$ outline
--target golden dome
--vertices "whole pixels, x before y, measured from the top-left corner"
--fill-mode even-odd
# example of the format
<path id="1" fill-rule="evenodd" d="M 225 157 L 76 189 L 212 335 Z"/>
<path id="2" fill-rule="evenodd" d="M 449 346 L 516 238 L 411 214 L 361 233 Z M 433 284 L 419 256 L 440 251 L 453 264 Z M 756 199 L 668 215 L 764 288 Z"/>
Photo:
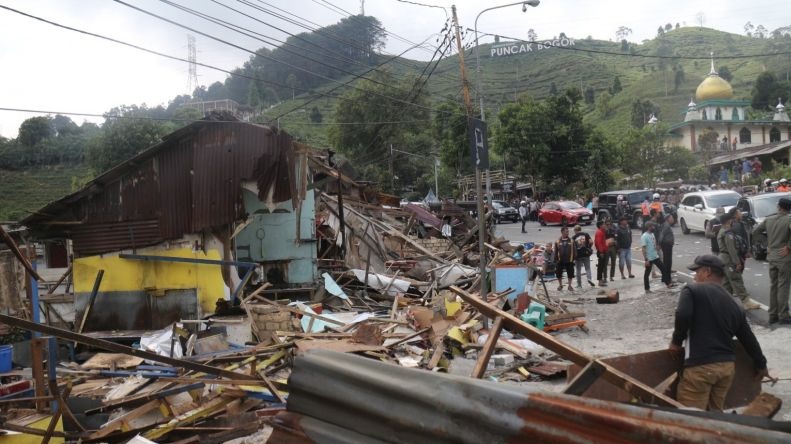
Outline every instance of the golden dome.
<path id="1" fill-rule="evenodd" d="M 700 102 L 708 100 L 725 99 L 729 99 L 733 98 L 733 88 L 728 82 L 715 73 L 711 73 L 698 87 L 696 91 L 696 99 Z"/>

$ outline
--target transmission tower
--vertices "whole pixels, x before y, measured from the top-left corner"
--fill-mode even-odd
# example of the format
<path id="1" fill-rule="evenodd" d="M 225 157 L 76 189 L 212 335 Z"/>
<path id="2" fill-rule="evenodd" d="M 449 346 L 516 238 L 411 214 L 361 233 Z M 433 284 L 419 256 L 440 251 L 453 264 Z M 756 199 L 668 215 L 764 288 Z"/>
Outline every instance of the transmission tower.
<path id="1" fill-rule="evenodd" d="M 365 8 L 364 10 L 365 4 L 365 0 L 362 0 L 360 1 L 361 5 L 360 10 L 361 8 L 361 16 L 365 16 Z"/>
<path id="2" fill-rule="evenodd" d="M 188 89 L 187 93 L 191 95 L 198 86 L 197 66 L 196 59 L 196 40 L 194 36 L 187 34 L 188 46 L 188 61 L 189 65 L 188 74 Z"/>

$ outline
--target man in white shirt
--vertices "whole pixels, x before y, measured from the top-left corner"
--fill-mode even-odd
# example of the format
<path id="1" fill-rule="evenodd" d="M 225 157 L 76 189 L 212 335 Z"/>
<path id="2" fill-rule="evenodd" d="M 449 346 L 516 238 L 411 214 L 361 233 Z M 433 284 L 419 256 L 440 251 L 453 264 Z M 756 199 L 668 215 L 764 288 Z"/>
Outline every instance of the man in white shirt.
<path id="1" fill-rule="evenodd" d="M 526 233 L 525 228 L 525 224 L 528 218 L 529 210 L 528 210 L 526 201 L 521 201 L 520 204 L 519 209 L 519 213 L 521 220 L 522 225 L 521 226 L 521 231 L 522 233 Z"/>

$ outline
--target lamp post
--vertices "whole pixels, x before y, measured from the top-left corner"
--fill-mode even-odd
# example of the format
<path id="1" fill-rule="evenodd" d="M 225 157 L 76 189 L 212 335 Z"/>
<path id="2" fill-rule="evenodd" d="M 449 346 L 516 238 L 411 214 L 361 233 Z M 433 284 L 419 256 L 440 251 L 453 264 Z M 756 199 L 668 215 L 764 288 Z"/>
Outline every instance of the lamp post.
<path id="1" fill-rule="evenodd" d="M 540 3 L 540 0 L 528 0 L 487 8 L 477 14 L 474 24 L 475 40 L 476 74 L 477 80 L 477 91 L 479 99 L 480 111 L 480 120 L 485 122 L 484 100 L 482 91 L 481 68 L 480 62 L 477 24 L 478 20 L 483 13 L 493 10 L 521 4 L 523 12 L 527 12 L 527 6 L 537 7 Z M 491 181 L 488 168 L 486 171 L 486 194 L 488 199 L 491 200 Z"/>

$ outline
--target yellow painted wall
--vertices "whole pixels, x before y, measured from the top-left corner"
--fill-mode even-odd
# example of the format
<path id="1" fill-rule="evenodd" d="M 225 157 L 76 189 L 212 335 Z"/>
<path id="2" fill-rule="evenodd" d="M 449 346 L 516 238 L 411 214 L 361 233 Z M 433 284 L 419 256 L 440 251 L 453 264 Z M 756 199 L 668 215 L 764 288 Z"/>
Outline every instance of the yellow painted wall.
<path id="1" fill-rule="evenodd" d="M 42 437 L 35 435 L 11 432 L 7 435 L 0 435 L 0 444 L 38 444 L 42 441 Z M 41 430 L 46 430 L 52 418 L 48 416 L 41 419 L 21 425 Z M 66 441 L 64 438 L 52 437 L 49 442 L 53 444 L 62 444 Z M 54 430 L 56 431 L 63 432 L 63 423 L 62 418 L 59 418 Z"/>
<path id="2" fill-rule="evenodd" d="M 99 292 L 132 291 L 147 291 L 155 294 L 166 290 L 197 289 L 197 297 L 203 313 L 214 313 L 216 299 L 224 297 L 225 286 L 219 265 L 195 264 L 172 262 L 131 260 L 119 258 L 117 254 L 99 256 L 93 256 L 75 259 L 73 269 L 75 293 L 91 293 L 97 273 L 101 269 L 105 270 Z M 159 256 L 218 260 L 222 259 L 218 250 L 210 250 L 205 254 L 201 251 L 194 251 L 190 248 L 167 250 L 152 250 L 140 254 Z"/>

